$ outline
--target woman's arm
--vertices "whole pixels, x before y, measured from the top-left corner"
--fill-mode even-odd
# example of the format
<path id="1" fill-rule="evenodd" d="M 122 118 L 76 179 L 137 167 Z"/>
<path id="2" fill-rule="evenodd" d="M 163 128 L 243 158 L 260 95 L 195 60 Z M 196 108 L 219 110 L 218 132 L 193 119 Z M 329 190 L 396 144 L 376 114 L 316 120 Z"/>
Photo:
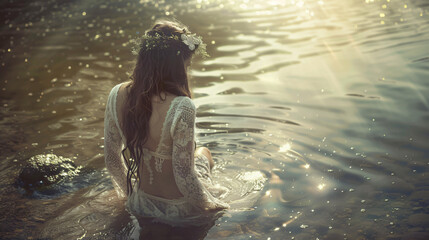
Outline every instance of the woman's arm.
<path id="1" fill-rule="evenodd" d="M 125 197 L 127 190 L 126 171 L 126 167 L 121 157 L 122 143 L 121 138 L 118 127 L 115 120 L 116 108 L 116 92 L 112 89 L 107 102 L 104 121 L 104 152 L 106 168 L 110 172 L 115 189 L 120 197 Z"/>
<path id="2" fill-rule="evenodd" d="M 201 183 L 196 174 L 194 164 L 194 152 L 195 148 L 194 143 L 194 133 L 196 112 L 195 107 L 189 98 L 184 98 L 178 108 L 172 125 L 173 151 L 173 170 L 176 183 L 180 191 L 188 201 L 192 203 L 197 207 L 203 210 L 212 210 L 229 208 L 229 205 L 213 197 Z"/>

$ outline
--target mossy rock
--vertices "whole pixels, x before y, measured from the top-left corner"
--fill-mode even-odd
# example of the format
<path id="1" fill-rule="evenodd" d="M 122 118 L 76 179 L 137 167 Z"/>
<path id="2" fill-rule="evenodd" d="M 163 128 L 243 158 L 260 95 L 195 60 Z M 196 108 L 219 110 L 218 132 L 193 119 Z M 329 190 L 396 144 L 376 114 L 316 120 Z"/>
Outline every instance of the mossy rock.
<path id="1" fill-rule="evenodd" d="M 57 183 L 66 178 L 76 176 L 80 172 L 81 166 L 76 166 L 71 159 L 60 156 L 53 154 L 44 154 L 34 156 L 28 159 L 20 173 L 17 180 L 17 184 L 25 189 L 30 190 L 36 190 L 41 189 L 50 185 Z"/>

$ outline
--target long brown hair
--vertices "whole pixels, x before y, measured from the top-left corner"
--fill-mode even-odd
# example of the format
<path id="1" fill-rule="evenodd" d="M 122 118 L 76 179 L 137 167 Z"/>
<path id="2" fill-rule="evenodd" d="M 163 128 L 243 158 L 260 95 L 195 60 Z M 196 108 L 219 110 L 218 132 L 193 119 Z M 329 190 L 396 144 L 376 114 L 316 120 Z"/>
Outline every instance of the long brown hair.
<path id="1" fill-rule="evenodd" d="M 127 176 L 127 193 L 131 195 L 133 188 L 132 179 L 140 180 L 139 175 L 139 171 L 140 163 L 143 157 L 143 146 L 148 139 L 149 129 L 149 122 L 152 112 L 152 107 L 151 100 L 152 96 L 157 95 L 162 99 L 161 93 L 164 92 L 179 96 L 186 96 L 191 97 L 186 68 L 186 62 L 189 61 L 196 49 L 191 50 L 181 39 L 181 35 L 190 31 L 181 22 L 161 20 L 156 22 L 153 27 L 146 32 L 144 37 L 142 38 L 135 68 L 131 77 L 132 82 L 129 86 L 128 93 L 123 112 L 122 128 L 126 139 L 126 145 L 122 152 L 124 158 L 128 169 Z M 129 156 L 127 157 L 125 152 L 128 148 Z"/>

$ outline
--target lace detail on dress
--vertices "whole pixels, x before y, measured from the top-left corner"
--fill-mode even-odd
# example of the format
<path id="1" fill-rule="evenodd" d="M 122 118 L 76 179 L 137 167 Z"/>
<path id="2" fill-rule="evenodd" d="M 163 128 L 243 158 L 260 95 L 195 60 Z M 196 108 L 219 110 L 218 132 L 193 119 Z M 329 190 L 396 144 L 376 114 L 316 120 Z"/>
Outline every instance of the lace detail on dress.
<path id="1" fill-rule="evenodd" d="M 150 176 L 149 177 L 149 183 L 152 184 L 153 182 L 153 171 L 150 165 L 150 159 L 154 158 L 155 160 L 155 170 L 160 173 L 162 173 L 162 165 L 166 158 L 167 159 L 171 159 L 171 157 L 167 155 L 168 156 L 164 156 L 155 152 L 153 152 L 145 148 L 143 148 L 143 157 L 144 163 L 148 170 Z"/>
<path id="2" fill-rule="evenodd" d="M 149 183 L 152 184 L 153 182 L 153 172 L 151 167 L 150 166 L 150 160 L 152 157 L 152 156 L 148 150 L 144 149 L 143 150 L 143 160 L 145 165 L 148 170 L 149 174 Z"/>
<path id="3" fill-rule="evenodd" d="M 107 104 L 106 106 L 104 124 L 104 149 L 105 161 L 107 169 L 111 174 L 114 187 L 120 197 L 125 197 L 127 192 L 126 171 L 126 166 L 121 154 L 123 148 L 122 137 L 122 133 L 119 128 L 118 122 L 116 116 L 116 100 L 117 92 L 120 86 L 121 85 L 116 85 L 111 91 L 109 95 Z"/>
<path id="4" fill-rule="evenodd" d="M 162 165 L 165 159 L 161 158 L 156 158 L 155 161 L 155 168 L 157 172 L 162 173 Z"/>
<path id="5" fill-rule="evenodd" d="M 173 170 L 177 186 L 188 202 L 189 202 L 201 210 L 205 210 L 224 209 L 229 207 L 227 204 L 213 197 L 202 184 L 198 178 L 194 166 L 194 152 L 195 148 L 194 141 L 194 135 L 196 112 L 195 107 L 190 98 L 183 98 L 176 108 L 176 113 L 171 127 L 172 131 L 173 147 Z"/>
<path id="6" fill-rule="evenodd" d="M 199 178 L 203 176 L 197 172 L 195 167 L 194 156 L 195 145 L 194 144 L 196 110 L 191 98 L 180 96 L 173 99 L 171 103 L 163 124 L 159 143 L 155 152 L 144 148 L 143 164 L 148 168 L 150 184 L 154 180 L 153 171 L 150 166 L 150 161 L 154 160 L 155 171 L 162 173 L 162 168 L 165 160 L 170 159 L 176 184 L 183 197 L 178 205 L 179 199 L 164 200 L 149 198 L 147 194 L 136 194 L 140 191 L 137 187 L 127 201 L 127 204 L 134 213 L 141 215 L 159 218 L 170 219 L 175 216 L 181 219 L 186 216 L 197 214 L 203 210 L 224 209 L 229 207 L 229 205 L 214 197 L 210 191 L 211 180 L 203 184 Z M 126 196 L 127 185 L 126 176 L 127 169 L 123 158 L 121 152 L 124 147 L 125 139 L 119 125 L 117 115 L 120 111 L 116 111 L 116 98 L 120 83 L 112 89 L 106 106 L 104 134 L 105 132 L 104 147 L 106 167 L 111 174 L 113 183 L 120 196 Z"/>

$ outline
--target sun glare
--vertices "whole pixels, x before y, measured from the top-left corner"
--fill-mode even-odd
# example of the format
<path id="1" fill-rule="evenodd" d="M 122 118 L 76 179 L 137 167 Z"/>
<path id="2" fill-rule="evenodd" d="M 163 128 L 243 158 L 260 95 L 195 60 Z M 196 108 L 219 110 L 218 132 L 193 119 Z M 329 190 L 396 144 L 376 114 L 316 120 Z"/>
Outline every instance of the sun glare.
<path id="1" fill-rule="evenodd" d="M 291 145 L 288 143 L 284 144 L 284 145 L 280 147 L 278 152 L 286 152 L 290 150 L 291 149 Z"/>
<path id="2" fill-rule="evenodd" d="M 318 190 L 322 191 L 325 187 L 327 185 L 323 184 L 320 184 L 317 186 Z"/>

